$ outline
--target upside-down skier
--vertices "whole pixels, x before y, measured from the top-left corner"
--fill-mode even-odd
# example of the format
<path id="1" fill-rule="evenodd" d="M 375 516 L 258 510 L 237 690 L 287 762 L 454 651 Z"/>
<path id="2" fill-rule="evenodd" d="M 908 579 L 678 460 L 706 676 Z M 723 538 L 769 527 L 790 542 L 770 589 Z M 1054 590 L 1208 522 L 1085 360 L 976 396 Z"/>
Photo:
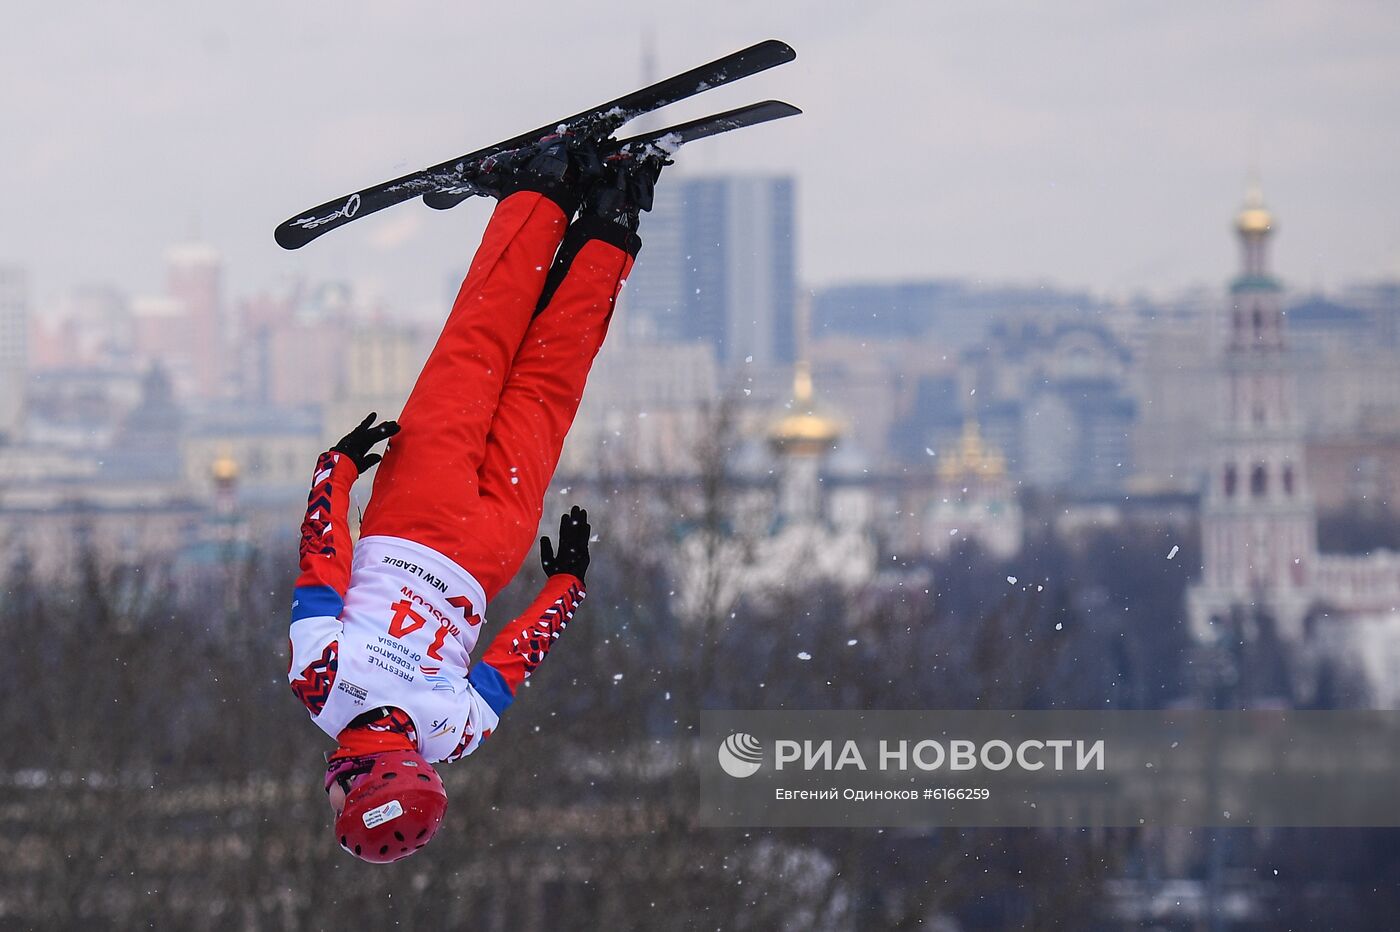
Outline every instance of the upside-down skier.
<path id="1" fill-rule="evenodd" d="M 584 597 L 590 529 L 586 512 L 576 506 L 561 519 L 557 551 L 548 537 L 539 542 L 547 584 L 527 610 L 497 634 L 476 663 L 469 662 L 488 602 L 511 580 L 533 546 L 547 489 L 619 293 L 641 245 L 636 229 L 664 160 L 658 155 L 605 163 L 590 142 L 566 137 L 543 141 L 520 165 L 477 180 L 499 200 L 450 314 L 398 420 L 374 424 L 374 413 L 318 460 L 302 531 L 299 568 L 292 611 L 289 681 L 315 722 L 337 741 L 324 776 L 338 843 L 361 859 L 382 864 L 408 856 L 432 839 L 443 819 L 448 797 L 433 764 L 470 755 L 494 730 L 520 685 L 542 661 Z M 357 477 L 378 462 L 378 470 L 354 548 L 347 525 L 350 488 Z M 383 458 L 371 448 L 392 436 Z"/>

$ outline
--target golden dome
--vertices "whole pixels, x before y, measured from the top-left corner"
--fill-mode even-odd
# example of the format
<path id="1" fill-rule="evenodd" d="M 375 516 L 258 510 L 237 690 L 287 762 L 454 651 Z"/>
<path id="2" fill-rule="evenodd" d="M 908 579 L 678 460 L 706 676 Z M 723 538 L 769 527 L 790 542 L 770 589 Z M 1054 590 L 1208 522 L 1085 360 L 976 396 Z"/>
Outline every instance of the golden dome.
<path id="1" fill-rule="evenodd" d="M 1260 235 L 1270 233 L 1274 225 L 1273 214 L 1264 206 L 1261 190 L 1256 182 L 1251 182 L 1244 205 L 1236 217 L 1236 228 L 1244 235 Z"/>
<path id="2" fill-rule="evenodd" d="M 213 462 L 210 467 L 210 474 L 215 482 L 230 482 L 238 478 L 239 472 L 239 465 L 229 452 L 222 452 Z"/>
<path id="3" fill-rule="evenodd" d="M 965 423 L 958 447 L 944 458 L 938 468 L 939 477 L 946 482 L 962 481 L 970 477 L 993 479 L 1004 477 L 1006 471 L 1005 460 L 1001 452 L 983 442 L 977 422 L 970 419 Z"/>
<path id="4" fill-rule="evenodd" d="M 827 453 L 835 447 L 842 434 L 842 424 L 836 419 L 816 412 L 812 402 L 813 392 L 810 367 L 804 360 L 797 364 L 794 381 L 793 413 L 777 419 L 768 430 L 768 442 L 778 453 Z"/>

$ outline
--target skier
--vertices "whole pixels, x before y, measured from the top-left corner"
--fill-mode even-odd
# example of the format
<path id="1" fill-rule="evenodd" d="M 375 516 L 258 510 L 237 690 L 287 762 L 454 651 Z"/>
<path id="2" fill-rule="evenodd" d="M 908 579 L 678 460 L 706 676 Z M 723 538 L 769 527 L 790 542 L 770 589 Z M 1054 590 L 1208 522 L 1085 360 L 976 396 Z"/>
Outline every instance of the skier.
<path id="1" fill-rule="evenodd" d="M 315 722 L 338 742 L 323 778 L 341 846 L 363 860 L 383 864 L 412 854 L 433 837 L 443 818 L 448 797 L 432 763 L 459 760 L 492 734 L 519 687 L 543 660 L 584 597 L 590 530 L 586 511 L 576 506 L 561 518 L 557 552 L 548 537 L 540 539 L 541 562 L 549 580 L 529 608 L 494 637 L 478 663 L 468 663 L 489 601 L 510 581 L 529 552 L 541 519 L 544 497 L 617 298 L 641 245 L 636 229 L 664 160 L 654 155 L 604 165 L 591 143 L 565 137 L 542 141 L 522 168 L 492 167 L 477 183 L 499 199 L 463 285 L 398 420 L 375 424 L 374 413 L 318 459 L 302 531 L 300 565 L 292 609 L 289 682 Z M 380 462 L 353 555 L 347 524 L 350 488 L 357 476 Z M 383 459 L 372 447 L 392 437 Z"/>

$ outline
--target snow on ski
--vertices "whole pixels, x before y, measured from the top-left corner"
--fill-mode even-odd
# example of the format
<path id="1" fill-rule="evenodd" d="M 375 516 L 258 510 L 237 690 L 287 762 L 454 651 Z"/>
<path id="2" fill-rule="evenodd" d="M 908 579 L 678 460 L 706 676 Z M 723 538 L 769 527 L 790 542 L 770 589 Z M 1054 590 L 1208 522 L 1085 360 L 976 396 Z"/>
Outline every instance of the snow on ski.
<path id="1" fill-rule="evenodd" d="M 790 46 L 778 40 L 765 41 L 561 120 L 513 138 L 333 200 L 300 213 L 279 225 L 274 234 L 278 244 L 287 249 L 297 249 L 318 237 L 353 220 L 420 195 L 435 195 L 444 191 L 460 191 L 475 165 L 485 158 L 527 145 L 562 127 L 602 139 L 627 122 L 646 113 L 793 60 L 796 54 Z M 428 199 L 431 206 L 443 208 L 452 206 L 474 193 L 470 191 Z"/>
<path id="2" fill-rule="evenodd" d="M 735 130 L 801 114 L 801 109 L 782 101 L 771 100 L 752 104 L 619 140 L 609 140 L 599 145 L 598 152 L 606 159 L 621 157 L 643 157 L 649 154 L 665 156 L 673 153 L 686 143 Z M 438 194 L 454 198 L 453 204 L 480 193 L 470 181 L 445 190 Z M 510 159 L 519 152 L 529 152 L 528 148 L 517 150 L 508 150 L 492 157 Z"/>
<path id="3" fill-rule="evenodd" d="M 664 154 L 670 154 L 686 143 L 738 129 L 801 114 L 801 109 L 785 102 L 771 100 L 753 104 L 606 144 L 599 150 L 605 157 L 617 152 L 641 154 L 653 148 Z"/>

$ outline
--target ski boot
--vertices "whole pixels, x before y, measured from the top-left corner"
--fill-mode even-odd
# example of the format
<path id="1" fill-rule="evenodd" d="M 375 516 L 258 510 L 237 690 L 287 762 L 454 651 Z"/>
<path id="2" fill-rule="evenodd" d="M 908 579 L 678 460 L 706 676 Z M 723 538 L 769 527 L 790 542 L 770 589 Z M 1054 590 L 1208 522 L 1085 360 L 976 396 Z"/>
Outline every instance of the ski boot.
<path id="1" fill-rule="evenodd" d="M 472 180 L 482 190 L 500 200 L 518 191 L 527 190 L 538 191 L 560 205 L 569 217 L 577 210 L 583 189 L 602 176 L 602 164 L 594 143 L 590 140 L 566 134 L 554 134 L 530 146 L 502 153 L 482 163 L 482 173 Z"/>
<path id="2" fill-rule="evenodd" d="M 641 211 L 651 210 L 661 169 L 673 163 L 665 154 L 649 149 L 640 153 L 623 150 L 611 155 L 603 160 L 601 177 L 589 186 L 581 208 L 582 212 L 626 227 L 628 232 L 636 232 L 641 220 Z"/>
<path id="3" fill-rule="evenodd" d="M 536 317 L 546 309 L 581 249 L 593 239 L 608 243 L 635 258 L 642 244 L 637 232 L 640 212 L 652 209 L 654 186 L 662 167 L 671 163 L 660 150 L 649 149 L 644 152 L 636 150 L 615 150 L 602 161 L 598 176 L 582 178 L 574 189 L 581 202 L 578 216 L 571 224 L 549 273 L 535 311 Z"/>
<path id="4" fill-rule="evenodd" d="M 624 150 L 612 154 L 603 160 L 600 177 L 588 187 L 583 197 L 581 209 L 582 214 L 596 216 L 621 225 L 633 234 L 637 231 L 641 211 L 651 211 L 654 200 L 654 188 L 662 168 L 673 163 L 665 153 L 652 147 L 640 152 Z"/>

